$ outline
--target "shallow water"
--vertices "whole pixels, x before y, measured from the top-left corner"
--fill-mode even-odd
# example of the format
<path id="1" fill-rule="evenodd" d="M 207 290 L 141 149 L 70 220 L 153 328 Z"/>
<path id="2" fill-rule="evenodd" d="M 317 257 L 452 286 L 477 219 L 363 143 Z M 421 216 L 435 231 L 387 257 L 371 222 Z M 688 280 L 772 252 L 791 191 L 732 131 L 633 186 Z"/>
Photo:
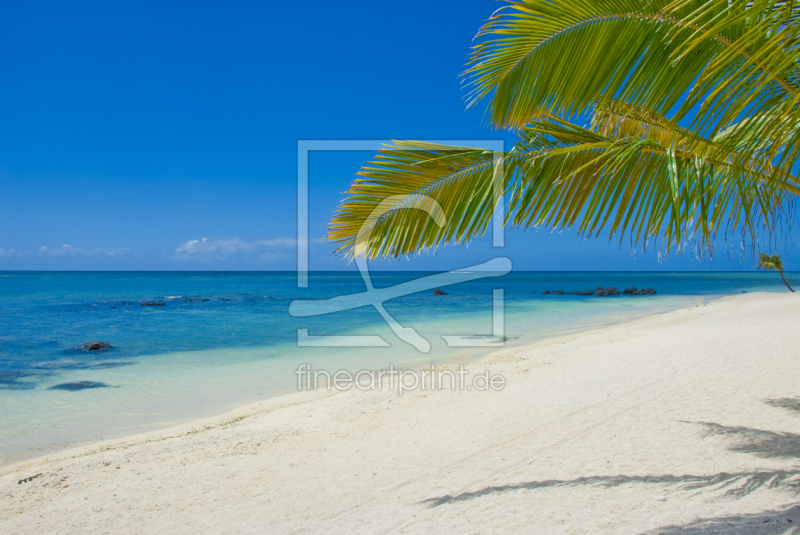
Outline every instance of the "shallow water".
<path id="1" fill-rule="evenodd" d="M 0 272 L 0 463 L 25 458 L 86 441 L 120 436 L 167 426 L 193 418 L 218 414 L 237 406 L 295 390 L 297 366 L 302 363 L 331 371 L 383 368 L 391 363 L 409 366 L 452 359 L 469 359 L 484 349 L 447 347 L 442 335 L 472 336 L 492 334 L 492 289 L 503 289 L 506 344 L 521 344 L 634 319 L 641 316 L 679 308 L 746 291 L 787 291 L 774 273 L 519 272 L 441 287 L 449 294 L 435 297 L 430 289 L 415 282 L 423 291 L 388 301 L 385 309 L 402 325 L 413 328 L 432 345 L 429 353 L 422 353 L 397 337 L 372 306 L 302 319 L 289 315 L 289 304 L 296 299 L 320 299 L 362 292 L 366 289 L 359 273 L 311 273 L 308 288 L 298 288 L 295 273 L 83 272 Z M 307 329 L 310 335 L 379 335 L 389 347 L 297 347 L 298 329 Z M 597 297 L 542 295 L 545 290 L 575 291 L 611 286 L 621 289 L 630 286 L 656 288 L 657 296 Z M 373 272 L 375 287 L 386 288 L 430 274 L 403 272 Z M 71 348 L 96 339 L 111 343 L 112 349 L 88 352 Z M 164 306 L 141 306 L 142 302 L 158 302 Z"/>

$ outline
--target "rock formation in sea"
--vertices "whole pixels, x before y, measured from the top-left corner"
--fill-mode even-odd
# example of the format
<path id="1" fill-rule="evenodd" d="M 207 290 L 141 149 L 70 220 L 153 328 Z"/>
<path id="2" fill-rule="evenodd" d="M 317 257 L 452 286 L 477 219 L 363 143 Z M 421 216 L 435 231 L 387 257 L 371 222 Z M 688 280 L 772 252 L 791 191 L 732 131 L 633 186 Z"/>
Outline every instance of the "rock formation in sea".
<path id="1" fill-rule="evenodd" d="M 595 290 L 577 291 L 570 292 L 558 290 L 546 290 L 540 295 L 546 295 L 550 294 L 557 295 L 574 295 L 587 296 L 591 295 L 604 297 L 609 296 L 617 296 L 622 294 L 627 295 L 653 295 L 657 293 L 653 288 L 638 289 L 634 287 L 630 287 L 621 292 L 615 287 L 604 288 L 598 285 Z"/>
<path id="2" fill-rule="evenodd" d="M 108 343 L 100 341 L 91 341 L 93 342 L 88 342 L 80 345 L 73 349 L 80 349 L 86 351 L 97 351 L 114 347 Z"/>

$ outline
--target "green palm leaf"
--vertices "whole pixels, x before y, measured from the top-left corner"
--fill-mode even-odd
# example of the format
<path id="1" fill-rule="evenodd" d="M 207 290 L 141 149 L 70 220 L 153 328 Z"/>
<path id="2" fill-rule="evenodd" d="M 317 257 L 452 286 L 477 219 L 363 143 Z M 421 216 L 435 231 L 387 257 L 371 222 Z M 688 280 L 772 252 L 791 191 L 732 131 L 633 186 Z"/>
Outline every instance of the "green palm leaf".
<path id="1" fill-rule="evenodd" d="M 670 119 L 672 124 L 690 120 L 692 130 L 710 139 L 746 116 L 762 116 L 762 120 L 752 126 L 761 147 L 769 146 L 769 153 L 787 173 L 796 161 L 800 140 L 796 125 L 800 124 L 800 46 L 800 25 L 795 22 L 799 10 L 793 2 L 777 2 L 683 0 L 675 2 L 660 1 L 608 0 L 577 2 L 573 0 L 528 0 L 510 3 L 491 17 L 478 36 L 485 39 L 476 46 L 465 74 L 470 88 L 469 106 L 489 97 L 488 116 L 496 127 L 521 128 L 542 109 L 564 118 L 608 107 L 614 99 Z"/>
<path id="2" fill-rule="evenodd" d="M 329 226 L 329 238 L 348 254 L 372 257 L 404 255 L 450 242 L 460 243 L 485 233 L 501 191 L 507 196 L 506 222 L 518 227 L 577 228 L 580 234 L 598 236 L 603 230 L 646 246 L 654 240 L 668 250 L 694 244 L 700 252 L 708 249 L 719 230 L 754 240 L 762 228 L 771 233 L 787 216 L 800 189 L 795 170 L 800 147 L 800 10 L 795 3 L 753 0 L 511 0 L 491 17 L 481 30 L 465 73 L 470 107 L 486 98 L 488 117 L 494 126 L 519 130 L 519 141 L 501 160 L 501 174 L 489 150 L 400 141 L 379 151 L 374 160 L 365 165 Z M 580 127 L 569 119 L 587 114 L 589 127 Z"/>
<path id="3" fill-rule="evenodd" d="M 769 226 L 788 187 L 799 191 L 796 181 L 776 181 L 755 163 L 743 168 L 734 163 L 714 160 L 711 150 L 701 154 L 690 152 L 691 146 L 675 149 L 662 143 L 684 135 L 676 129 L 671 138 L 661 131 L 657 139 L 624 135 L 624 128 L 608 129 L 608 136 L 552 117 L 546 117 L 520 130 L 520 141 L 502 159 L 502 189 L 509 197 L 507 221 L 518 228 L 541 227 L 552 229 L 576 226 L 581 234 L 597 235 L 606 227 L 610 236 L 630 232 L 634 243 L 660 237 L 667 250 L 694 238 L 699 248 L 706 247 L 723 223 L 728 231 L 740 229 L 754 234 L 759 222 Z M 342 251 L 374 257 L 403 255 L 449 242 L 461 243 L 485 233 L 495 205 L 492 151 L 412 142 L 397 142 L 381 150 L 373 161 L 365 165 L 330 224 L 328 238 L 339 243 Z M 427 213 L 407 208 L 423 196 L 433 199 L 440 205 L 447 221 L 440 226 Z M 390 198 L 393 206 L 376 218 L 370 219 L 375 209 Z M 698 146 L 713 147 L 709 140 L 694 139 Z M 369 236 L 361 245 L 358 240 L 359 235 Z"/>
<path id="4" fill-rule="evenodd" d="M 369 257 L 398 256 L 436 246 L 447 241 L 462 242 L 484 232 L 490 219 L 495 198 L 493 187 L 494 165 L 492 151 L 474 148 L 448 146 L 417 142 L 396 142 L 394 146 L 380 150 L 374 161 L 367 163 L 358 174 L 360 178 L 354 182 L 346 199 L 329 225 L 329 239 L 341 243 L 340 249 L 353 254 L 364 254 Z M 425 212 L 409 209 L 425 197 L 435 199 L 446 216 L 447 222 L 441 226 Z M 370 236 L 367 243 L 359 243 L 358 236 Z M 382 214 L 376 218 L 372 217 L 380 205 Z M 388 199 L 392 204 L 388 207 L 384 204 Z"/>

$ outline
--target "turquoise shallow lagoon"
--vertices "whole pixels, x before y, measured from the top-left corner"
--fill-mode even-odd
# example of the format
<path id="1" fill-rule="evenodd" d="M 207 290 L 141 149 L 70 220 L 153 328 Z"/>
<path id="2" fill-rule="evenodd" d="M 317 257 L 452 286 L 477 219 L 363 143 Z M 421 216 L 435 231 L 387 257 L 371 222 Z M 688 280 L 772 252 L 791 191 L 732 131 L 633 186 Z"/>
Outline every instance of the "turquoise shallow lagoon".
<path id="1" fill-rule="evenodd" d="M 396 337 L 372 306 L 301 319 L 289 315 L 289 304 L 296 299 L 322 299 L 366 290 L 359 273 L 311 273 L 308 288 L 298 288 L 295 273 L 121 272 L 0 272 L 0 463 L 43 454 L 78 443 L 142 432 L 197 418 L 219 414 L 240 405 L 295 391 L 297 366 L 302 363 L 330 371 L 386 368 L 390 363 L 402 366 L 456 359 L 468 360 L 487 350 L 447 347 L 442 335 L 489 335 L 492 330 L 492 289 L 504 289 L 505 334 L 509 345 L 519 345 L 702 303 L 744 291 L 787 291 L 777 274 L 744 272 L 702 273 L 520 272 L 442 287 L 449 295 L 435 297 L 429 289 L 386 302 L 386 310 L 404 326 L 412 327 L 431 343 L 431 352 L 423 354 Z M 310 335 L 380 335 L 390 347 L 297 347 L 297 329 L 307 329 Z M 656 288 L 657 296 L 598 297 L 542 295 L 543 290 L 588 290 L 600 286 Z M 430 273 L 378 272 L 371 274 L 376 287 L 389 287 Z M 94 339 L 109 342 L 113 349 L 89 353 L 72 348 Z M 97 383 L 103 387 L 74 390 L 52 387 L 79 382 Z M 798 282 L 798 273 L 786 273 L 790 282 Z M 141 306 L 154 300 L 164 306 Z"/>

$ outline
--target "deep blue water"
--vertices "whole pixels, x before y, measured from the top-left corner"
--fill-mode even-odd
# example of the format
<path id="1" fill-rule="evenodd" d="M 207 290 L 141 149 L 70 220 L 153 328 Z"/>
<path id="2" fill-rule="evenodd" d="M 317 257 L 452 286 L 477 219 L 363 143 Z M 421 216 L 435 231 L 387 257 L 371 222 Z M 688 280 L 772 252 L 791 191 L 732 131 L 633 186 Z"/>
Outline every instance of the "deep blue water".
<path id="1" fill-rule="evenodd" d="M 417 329 L 434 347 L 426 356 L 395 336 L 372 306 L 305 319 L 290 316 L 289 305 L 294 299 L 319 299 L 365 291 L 359 273 L 311 273 L 308 288 L 298 288 L 294 272 L 231 272 L 224 274 L 201 272 L 0 272 L 0 402 L 5 407 L 0 419 L 0 460 L 75 442 L 147 429 L 154 425 L 217 412 L 287 390 L 295 379 L 291 371 L 301 361 L 340 367 L 380 367 L 392 362 L 442 358 L 466 354 L 469 350 L 448 348 L 440 336 L 491 334 L 492 289 L 504 289 L 505 333 L 511 343 L 522 343 L 639 317 L 745 291 L 787 291 L 777 274 L 745 272 L 702 273 L 582 272 L 520 272 L 442 287 L 449 295 L 434 297 L 430 289 L 386 302 L 386 310 L 402 324 Z M 383 336 L 391 348 L 297 348 L 297 330 L 303 328 L 313 335 L 367 334 Z M 595 297 L 542 295 L 543 290 L 588 290 L 597 286 L 652 287 L 659 292 L 654 296 Z M 371 276 L 376 287 L 391 287 L 429 274 L 416 272 L 374 272 Z M 90 353 L 72 348 L 95 339 L 110 343 L 114 348 Z M 787 278 L 800 286 L 798 273 L 787 273 Z M 159 302 L 164 306 L 141 306 L 142 302 Z M 79 388 L 83 381 L 97 388 Z"/>

